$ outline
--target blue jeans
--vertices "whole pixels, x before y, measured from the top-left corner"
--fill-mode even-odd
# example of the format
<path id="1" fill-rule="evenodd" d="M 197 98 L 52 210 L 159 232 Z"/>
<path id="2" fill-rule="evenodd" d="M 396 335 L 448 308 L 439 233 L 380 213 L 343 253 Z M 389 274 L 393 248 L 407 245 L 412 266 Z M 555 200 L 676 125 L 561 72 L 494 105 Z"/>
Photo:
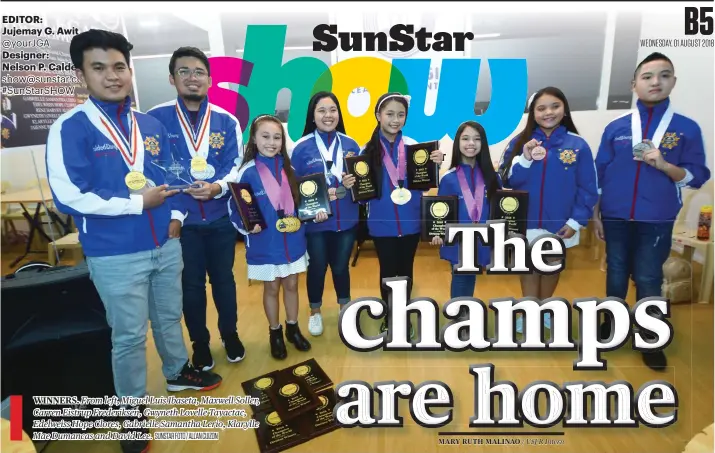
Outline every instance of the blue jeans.
<path id="1" fill-rule="evenodd" d="M 149 319 L 151 321 L 153 338 L 163 365 L 162 372 L 167 380 L 176 379 L 188 360 L 181 323 L 182 311 L 182 297 L 181 276 L 183 265 L 180 240 L 170 238 L 161 248 L 123 255 L 99 257 L 86 257 L 90 276 L 104 304 L 108 323 L 112 330 L 112 364 L 117 396 L 146 397 L 147 364 L 146 359 L 146 339 Z"/>
<path id="2" fill-rule="evenodd" d="M 615 297 L 625 300 L 627 295 L 629 282 L 631 275 L 636 285 L 636 299 L 640 300 L 647 297 L 658 297 L 662 295 L 663 265 L 671 253 L 673 222 L 641 222 L 618 219 L 602 218 L 606 245 L 607 280 L 606 285 L 606 292 L 608 297 Z"/>
<path id="3" fill-rule="evenodd" d="M 218 315 L 218 329 L 223 338 L 235 334 L 237 330 L 237 296 L 233 270 L 237 232 L 231 223 L 227 215 L 211 223 L 184 226 L 181 231 L 181 242 L 183 251 L 184 269 L 182 278 L 183 288 L 183 308 L 185 321 L 191 342 L 210 343 L 210 334 L 206 325 L 207 298 L 206 289 L 206 276 L 208 272 L 214 302 Z"/>
<path id="4" fill-rule="evenodd" d="M 451 289 L 450 298 L 465 297 L 473 297 L 476 283 L 476 275 L 454 274 L 454 267 L 450 262 L 451 273 L 452 271 Z"/>
<path id="5" fill-rule="evenodd" d="M 307 271 L 307 289 L 310 308 L 320 308 L 322 304 L 322 298 L 324 290 L 326 272 L 329 264 L 331 269 L 338 304 L 343 305 L 350 301 L 350 284 L 349 263 L 352 249 L 356 238 L 357 226 L 340 232 L 326 231 L 307 234 L 307 249 L 309 256 L 309 265 Z"/>

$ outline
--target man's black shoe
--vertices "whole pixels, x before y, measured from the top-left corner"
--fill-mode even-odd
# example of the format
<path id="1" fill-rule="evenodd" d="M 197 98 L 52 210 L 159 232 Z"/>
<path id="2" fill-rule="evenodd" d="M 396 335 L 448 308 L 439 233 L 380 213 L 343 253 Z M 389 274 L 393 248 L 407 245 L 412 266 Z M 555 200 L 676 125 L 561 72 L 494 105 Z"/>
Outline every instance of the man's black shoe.
<path id="1" fill-rule="evenodd" d="M 129 436 L 133 438 L 120 440 L 120 446 L 123 453 L 145 453 L 149 451 L 150 445 L 150 440 L 148 439 L 150 432 L 148 427 L 132 427 L 128 428 L 122 427 L 121 432 L 122 436 Z M 123 418 L 126 420 L 139 423 L 145 422 L 149 419 L 143 414 L 147 406 L 142 405 L 137 407 L 124 407 L 128 410 L 139 410 L 141 415 L 137 418 L 132 416 Z"/>
<path id="2" fill-rule="evenodd" d="M 191 389 L 196 390 L 205 391 L 214 389 L 220 386 L 222 379 L 218 374 L 208 371 L 204 371 L 196 369 L 187 361 L 178 378 L 171 380 L 167 380 L 167 390 L 173 392 Z"/>
<path id="3" fill-rule="evenodd" d="M 201 342 L 193 342 L 193 350 L 192 363 L 195 368 L 199 370 L 206 371 L 211 370 L 214 366 L 214 362 L 210 350 L 209 344 Z"/>
<path id="4" fill-rule="evenodd" d="M 234 332 L 222 339 L 223 345 L 226 351 L 227 355 L 227 360 L 232 363 L 240 362 L 245 356 L 245 350 L 244 346 L 238 337 L 237 333 Z"/>

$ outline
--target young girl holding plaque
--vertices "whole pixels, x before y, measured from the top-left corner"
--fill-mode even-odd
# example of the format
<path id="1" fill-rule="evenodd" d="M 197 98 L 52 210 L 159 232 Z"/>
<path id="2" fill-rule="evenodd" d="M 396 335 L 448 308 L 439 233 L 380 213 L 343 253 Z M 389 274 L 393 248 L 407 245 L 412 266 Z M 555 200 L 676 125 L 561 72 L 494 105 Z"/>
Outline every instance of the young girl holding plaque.
<path id="1" fill-rule="evenodd" d="M 466 121 L 459 126 L 455 135 L 450 169 L 441 178 L 438 192 L 438 196 L 457 196 L 459 200 L 458 211 L 458 223 L 486 223 L 490 217 L 490 200 L 501 185 L 500 179 L 494 168 L 489 149 L 486 133 L 482 125 L 474 121 Z M 476 275 L 466 275 L 454 274 L 454 266 L 459 263 L 459 245 L 445 246 L 443 237 L 437 236 L 432 239 L 432 245 L 440 245 L 440 258 L 451 263 L 452 273 L 450 298 L 465 297 L 473 297 L 476 281 Z M 482 266 L 488 265 L 491 258 L 491 249 L 480 242 L 478 246 L 477 263 Z M 462 312 L 460 318 L 467 314 Z"/>
<path id="2" fill-rule="evenodd" d="M 377 100 L 375 114 L 378 123 L 369 142 L 365 146 L 361 154 L 367 154 L 370 170 L 375 172 L 378 197 L 368 201 L 368 230 L 376 249 L 380 266 L 380 286 L 382 299 L 387 303 L 389 291 L 382 286 L 383 279 L 394 277 L 410 277 L 410 283 L 407 289 L 407 299 L 411 298 L 414 258 L 420 238 L 421 226 L 420 216 L 422 191 L 410 189 L 407 184 L 406 165 L 406 145 L 417 144 L 415 140 L 401 134 L 406 121 L 409 105 L 409 97 L 398 93 L 386 93 Z M 443 155 L 438 149 L 431 152 L 430 159 L 437 163 L 442 163 Z M 355 183 L 355 177 L 348 175 L 342 182 L 348 190 Z M 387 316 L 381 326 L 381 332 L 387 330 Z M 414 337 L 414 331 L 410 322 L 410 338 Z"/>
<path id="3" fill-rule="evenodd" d="M 270 327 L 270 344 L 272 356 L 278 359 L 286 358 L 287 352 L 283 337 L 283 330 L 279 320 L 279 288 L 283 287 L 283 297 L 286 313 L 286 339 L 301 351 L 308 351 L 312 346 L 302 335 L 298 325 L 299 303 L 297 286 L 299 273 L 305 272 L 309 261 L 306 246 L 305 230 L 295 213 L 299 201 L 296 181 L 287 150 L 284 128 L 279 119 L 271 115 L 262 115 L 253 120 L 244 159 L 238 171 L 236 182 L 250 184 L 254 196 L 267 227 L 264 231 L 257 225 L 250 231 L 246 231 L 233 198 L 229 202 L 229 212 L 231 220 L 238 231 L 245 235 L 246 257 L 248 265 L 248 279 L 264 281 L 263 305 Z"/>
<path id="4" fill-rule="evenodd" d="M 354 156 L 360 152 L 360 147 L 353 139 L 346 135 L 340 105 L 336 96 L 329 92 L 319 92 L 312 97 L 309 103 L 303 137 L 297 141 L 290 157 L 297 176 L 319 173 L 325 174 L 331 196 L 335 196 L 335 200 L 330 202 L 333 215 L 329 218 L 323 211 L 318 216 L 319 223 L 306 223 L 307 248 L 310 258 L 307 274 L 307 290 L 311 312 L 308 325 L 309 332 L 315 336 L 322 334 L 323 328 L 321 309 L 327 269 L 330 264 L 338 304 L 342 307 L 351 300 L 350 285 L 349 262 L 356 235 L 357 225 L 359 218 L 359 205 L 353 201 L 342 182 L 342 175 L 346 171 L 344 158 Z"/>
<path id="5" fill-rule="evenodd" d="M 556 234 L 561 238 L 566 249 L 579 244 L 579 229 L 587 226 L 598 198 L 597 178 L 592 151 L 584 139 L 580 136 L 573 122 L 566 97 L 559 88 L 547 87 L 536 92 L 529 103 L 527 123 L 523 131 L 510 142 L 505 152 L 500 172 L 506 186 L 516 190 L 523 190 L 529 193 L 527 228 L 526 235 L 529 242 L 544 234 Z M 544 300 L 552 297 L 559 280 L 559 273 L 548 275 L 533 273 L 520 276 L 523 296 Z M 517 321 L 517 332 L 523 332 L 523 316 L 518 316 Z M 551 328 L 551 316 L 547 313 L 544 321 L 546 328 Z"/>

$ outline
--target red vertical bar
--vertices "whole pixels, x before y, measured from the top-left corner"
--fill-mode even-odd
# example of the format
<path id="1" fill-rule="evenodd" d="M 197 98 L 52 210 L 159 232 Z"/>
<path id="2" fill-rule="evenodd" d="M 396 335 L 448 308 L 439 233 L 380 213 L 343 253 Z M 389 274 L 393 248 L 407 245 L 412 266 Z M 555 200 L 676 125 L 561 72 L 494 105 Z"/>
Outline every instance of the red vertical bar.
<path id="1" fill-rule="evenodd" d="M 22 411 L 22 395 L 12 395 L 10 398 L 10 441 L 21 441 L 23 432 Z"/>

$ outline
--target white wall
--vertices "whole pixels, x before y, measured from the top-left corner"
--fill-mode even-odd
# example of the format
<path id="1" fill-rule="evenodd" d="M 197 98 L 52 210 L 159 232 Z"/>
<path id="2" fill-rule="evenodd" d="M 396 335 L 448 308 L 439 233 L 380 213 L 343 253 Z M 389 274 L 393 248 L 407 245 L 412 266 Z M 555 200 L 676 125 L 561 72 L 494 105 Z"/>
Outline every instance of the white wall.
<path id="1" fill-rule="evenodd" d="M 0 176 L 3 182 L 9 182 L 13 190 L 19 190 L 24 188 L 36 180 L 36 171 L 33 162 L 33 152 L 35 161 L 37 165 L 37 172 L 39 172 L 40 178 L 46 178 L 45 153 L 45 145 L 23 147 L 2 149 L 0 153 Z"/>

